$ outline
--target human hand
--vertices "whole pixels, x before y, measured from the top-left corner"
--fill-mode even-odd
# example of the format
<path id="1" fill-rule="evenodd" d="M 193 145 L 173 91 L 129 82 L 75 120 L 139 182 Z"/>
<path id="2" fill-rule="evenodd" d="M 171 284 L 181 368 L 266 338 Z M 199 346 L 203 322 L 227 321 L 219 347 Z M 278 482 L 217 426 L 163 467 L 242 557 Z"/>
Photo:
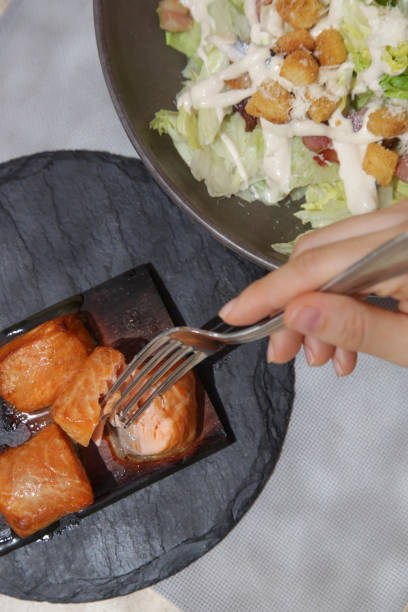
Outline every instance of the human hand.
<path id="1" fill-rule="evenodd" d="M 408 199 L 383 210 L 349 218 L 343 221 L 306 235 L 299 240 L 288 263 L 247 287 L 239 296 L 224 306 L 219 314 L 230 325 L 250 325 L 284 308 L 284 321 L 286 329 L 271 335 L 266 358 L 271 362 L 282 363 L 294 358 L 303 344 L 307 362 L 312 366 L 320 366 L 332 359 L 337 376 L 344 376 L 354 371 L 358 352 L 372 354 L 402 366 L 408 366 L 408 274 L 373 286 L 366 294 L 373 293 L 382 297 L 392 297 L 399 301 L 398 312 L 390 312 L 362 301 L 364 296 L 350 297 L 314 291 L 372 250 L 396 236 L 408 230 Z"/>

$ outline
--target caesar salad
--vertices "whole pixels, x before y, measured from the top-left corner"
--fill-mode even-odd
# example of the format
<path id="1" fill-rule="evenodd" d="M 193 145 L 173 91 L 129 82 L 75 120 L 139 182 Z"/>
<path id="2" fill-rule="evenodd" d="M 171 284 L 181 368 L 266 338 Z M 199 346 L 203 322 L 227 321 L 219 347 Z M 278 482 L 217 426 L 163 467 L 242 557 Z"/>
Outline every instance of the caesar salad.
<path id="1" fill-rule="evenodd" d="M 160 0 L 158 11 L 167 44 L 186 55 L 187 63 L 183 73 L 183 87 L 176 97 L 177 110 L 158 110 L 150 125 L 161 134 L 168 134 L 196 179 L 204 181 L 210 195 L 216 197 L 235 195 L 247 201 L 259 200 L 268 205 L 277 204 L 288 195 L 300 203 L 296 216 L 314 230 L 352 215 L 373 211 L 408 196 L 408 0 L 228 0 Z M 289 253 L 293 244 L 272 245 L 277 251 Z"/>

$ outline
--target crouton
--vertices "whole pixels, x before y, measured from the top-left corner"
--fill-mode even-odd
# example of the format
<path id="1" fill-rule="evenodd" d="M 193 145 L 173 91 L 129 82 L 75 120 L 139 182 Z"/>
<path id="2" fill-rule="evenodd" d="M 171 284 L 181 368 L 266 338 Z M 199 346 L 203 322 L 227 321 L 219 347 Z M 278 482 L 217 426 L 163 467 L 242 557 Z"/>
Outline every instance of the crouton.
<path id="1" fill-rule="evenodd" d="M 274 49 L 275 53 L 291 53 L 298 49 L 306 49 L 312 52 L 315 48 L 315 41 L 309 32 L 304 29 L 297 29 L 289 32 L 280 37 L 276 42 Z"/>
<path id="2" fill-rule="evenodd" d="M 306 94 L 306 98 L 311 102 L 306 113 L 309 118 L 318 123 L 327 121 L 339 105 L 340 100 L 332 100 L 326 96 L 322 96 L 317 98 L 312 97 L 307 91 Z"/>
<path id="3" fill-rule="evenodd" d="M 386 187 L 390 183 L 398 161 L 398 153 L 389 150 L 377 143 L 370 143 L 367 147 L 363 162 L 363 168 L 367 174 L 374 176 L 378 184 Z"/>
<path id="4" fill-rule="evenodd" d="M 289 120 L 290 110 L 291 94 L 276 81 L 265 81 L 261 86 L 249 100 L 245 108 L 247 113 L 255 117 L 262 117 L 271 122 L 276 123 L 284 123 Z"/>
<path id="5" fill-rule="evenodd" d="M 408 129 L 408 113 L 404 109 L 395 107 L 383 106 L 369 115 L 367 126 L 368 130 L 375 135 L 385 138 L 390 138 L 395 137 L 407 131 Z"/>
<path id="6" fill-rule="evenodd" d="M 324 5 L 318 0 L 277 0 L 275 8 L 282 19 L 291 25 L 296 29 L 309 29 L 315 25 L 324 13 L 325 9 Z"/>
<path id="7" fill-rule="evenodd" d="M 233 79 L 229 79 L 225 81 L 232 89 L 245 89 L 251 87 L 252 83 L 250 76 L 248 72 L 245 72 L 245 73 Z"/>
<path id="8" fill-rule="evenodd" d="M 347 58 L 347 51 L 342 36 L 339 31 L 333 28 L 330 28 L 321 32 L 316 39 L 316 47 L 315 54 L 321 65 L 328 66 L 334 66 L 343 63 Z"/>
<path id="9" fill-rule="evenodd" d="M 302 49 L 298 49 L 286 57 L 283 62 L 280 70 L 280 74 L 283 78 L 287 79 L 297 86 L 306 86 L 316 81 L 318 77 L 319 69 L 318 63 L 309 51 Z"/>

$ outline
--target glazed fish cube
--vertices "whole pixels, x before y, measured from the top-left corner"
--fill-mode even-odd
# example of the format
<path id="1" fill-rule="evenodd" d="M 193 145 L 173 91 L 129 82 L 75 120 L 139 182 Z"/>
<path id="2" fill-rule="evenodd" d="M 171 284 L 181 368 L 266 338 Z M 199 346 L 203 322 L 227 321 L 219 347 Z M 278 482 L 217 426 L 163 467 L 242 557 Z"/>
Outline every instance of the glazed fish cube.
<path id="1" fill-rule="evenodd" d="M 56 424 L 51 424 L 22 445 L 8 450 L 0 455 L 0 511 L 14 531 L 21 537 L 26 537 L 45 527 L 68 514 L 85 508 L 93 503 L 94 498 L 91 486 L 82 464 L 73 450 L 72 443 Z"/>

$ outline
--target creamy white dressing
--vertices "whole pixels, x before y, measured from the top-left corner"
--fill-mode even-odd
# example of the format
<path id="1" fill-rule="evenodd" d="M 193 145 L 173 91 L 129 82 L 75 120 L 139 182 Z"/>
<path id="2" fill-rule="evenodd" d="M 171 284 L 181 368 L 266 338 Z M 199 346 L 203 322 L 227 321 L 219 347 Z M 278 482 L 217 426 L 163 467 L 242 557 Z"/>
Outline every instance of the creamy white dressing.
<path id="1" fill-rule="evenodd" d="M 285 32 L 285 26 L 284 22 L 276 10 L 273 4 L 269 5 L 263 6 L 261 8 L 261 22 L 265 31 L 269 32 L 272 37 L 276 39 L 282 36 Z"/>
<path id="2" fill-rule="evenodd" d="M 353 71 L 353 64 L 351 61 L 347 61 L 338 66 L 320 66 L 318 83 L 321 87 L 325 86 L 325 93 L 324 95 L 330 99 L 341 98 L 348 94 Z"/>
<path id="3" fill-rule="evenodd" d="M 302 121 L 292 121 L 286 124 L 272 124 L 271 130 L 277 135 L 283 137 L 290 138 L 294 136 L 325 136 L 332 139 L 335 139 L 340 142 L 359 145 L 377 141 L 377 137 L 367 131 L 367 134 L 361 130 L 355 133 L 336 127 L 328 126 L 321 123 L 316 123 L 311 120 L 304 120 Z"/>
<path id="4" fill-rule="evenodd" d="M 349 209 L 352 214 L 360 214 L 376 210 L 378 206 L 378 197 L 375 178 L 363 171 L 362 164 L 367 145 L 354 142 L 340 142 L 337 136 L 333 140 L 333 147 L 337 154 L 339 161 L 339 174 L 344 184 L 347 202 Z M 353 136 L 360 134 L 365 135 L 369 133 L 366 126 L 367 120 L 366 116 L 362 127 L 360 131 L 356 133 L 353 132 L 351 121 L 343 117 L 339 111 L 336 111 L 329 120 L 329 127 L 336 126 L 340 120 L 342 129 L 343 130 Z"/>
<path id="5" fill-rule="evenodd" d="M 340 24 L 343 16 L 344 8 L 344 0 L 331 0 L 329 8 L 328 14 L 323 18 L 312 28 L 311 33 L 313 37 L 317 37 L 321 32 L 327 29 L 334 28 L 339 29 Z"/>
<path id="6" fill-rule="evenodd" d="M 362 163 L 366 149 L 366 145 L 359 145 L 344 143 L 333 140 L 333 146 L 337 153 L 339 161 L 339 174 L 344 184 L 348 207 L 352 214 L 360 214 L 375 211 L 378 207 L 378 197 L 375 178 L 364 171 L 362 167 Z"/>
<path id="7" fill-rule="evenodd" d="M 379 106 L 379 100 L 370 101 L 368 110 L 363 118 L 362 130 L 354 133 L 350 119 L 344 118 L 338 109 L 332 116 L 328 125 L 307 119 L 307 112 L 311 98 L 316 99 L 322 97 L 337 101 L 349 94 L 354 65 L 350 60 L 333 67 L 320 67 L 318 81 L 307 87 L 297 87 L 279 75 L 284 56 L 278 55 L 271 57 L 270 50 L 276 40 L 290 29 L 275 10 L 275 3 L 261 7 L 257 13 L 257 0 L 244 0 L 244 12 L 250 26 L 250 43 L 245 55 L 234 39 L 226 33 L 221 35 L 214 35 L 214 23 L 207 9 L 213 0 L 181 0 L 182 4 L 190 9 L 192 17 L 201 24 L 202 37 L 198 54 L 207 65 L 206 54 L 209 45 L 216 45 L 232 63 L 227 67 L 210 76 L 192 84 L 177 97 L 177 107 L 186 109 L 215 108 L 220 123 L 230 107 L 253 95 L 265 81 L 274 80 L 294 95 L 291 104 L 291 120 L 285 124 L 270 123 L 261 117 L 260 123 L 265 143 L 263 166 L 269 184 L 278 196 L 290 193 L 291 165 L 291 139 L 295 136 L 326 136 L 332 140 L 340 162 L 339 172 L 344 184 L 349 208 L 354 215 L 376 209 L 378 201 L 375 179 L 362 170 L 362 162 L 367 144 L 378 141 L 378 137 L 368 131 L 367 122 L 370 112 Z M 390 66 L 382 60 L 386 44 L 396 45 L 408 39 L 408 20 L 396 9 L 384 9 L 361 2 L 358 7 L 363 11 L 372 32 L 367 43 L 372 60 L 371 66 L 357 76 L 357 83 L 353 91 L 358 94 L 368 88 L 379 93 L 379 79 L 382 74 L 391 72 Z M 310 32 L 315 37 L 324 30 L 334 27 L 339 30 L 344 11 L 344 0 L 331 0 L 328 12 Z M 247 189 L 249 179 L 240 155 L 232 140 L 225 134 L 220 135 L 235 164 L 243 184 L 242 189 Z M 251 87 L 244 89 L 227 89 L 225 81 L 237 78 L 246 73 L 250 75 Z M 401 138 L 403 152 L 408 146 L 408 134 Z"/>
<path id="8" fill-rule="evenodd" d="M 296 93 L 295 97 L 291 100 L 291 114 L 292 120 L 304 120 L 306 117 L 306 113 L 309 107 L 310 103 L 309 99 L 307 97 L 307 92 L 312 98 L 317 90 L 315 89 L 313 94 L 310 88 L 302 87 L 296 88 Z"/>
<path id="9" fill-rule="evenodd" d="M 245 15 L 249 22 L 251 26 L 259 24 L 258 20 L 256 6 L 256 0 L 244 0 L 244 7 Z"/>
<path id="10" fill-rule="evenodd" d="M 250 44 L 247 54 L 240 60 L 230 65 L 223 70 L 205 79 L 198 81 L 177 97 L 177 104 L 178 108 L 184 107 L 188 112 L 193 108 L 197 109 L 207 107 L 212 108 L 230 106 L 239 102 L 245 98 L 255 93 L 256 89 L 265 79 L 269 73 L 266 61 L 270 56 L 269 49 Z M 244 74 L 245 72 L 249 73 L 252 83 L 252 87 L 248 89 L 223 91 L 225 88 L 225 80 L 234 79 Z"/>
<path id="11" fill-rule="evenodd" d="M 270 181 L 277 186 L 281 195 L 287 195 L 290 190 L 291 164 L 291 143 L 290 139 L 277 135 L 273 129 L 273 124 L 262 118 L 260 120 L 265 142 L 264 171 Z"/>
<path id="12" fill-rule="evenodd" d="M 242 54 L 234 45 L 236 39 L 234 35 L 230 35 L 226 34 L 222 35 L 217 35 L 213 34 L 208 37 L 207 41 L 218 49 L 227 56 L 230 61 L 234 62 L 238 61 L 242 58 Z"/>
<path id="13" fill-rule="evenodd" d="M 198 56 L 202 59 L 205 65 L 207 66 L 207 55 L 205 52 L 205 48 L 208 36 L 214 31 L 214 19 L 209 15 L 208 8 L 213 1 L 214 0 L 180 0 L 181 4 L 188 8 L 194 20 L 201 24 L 201 39 L 199 47 L 197 51 Z"/>

